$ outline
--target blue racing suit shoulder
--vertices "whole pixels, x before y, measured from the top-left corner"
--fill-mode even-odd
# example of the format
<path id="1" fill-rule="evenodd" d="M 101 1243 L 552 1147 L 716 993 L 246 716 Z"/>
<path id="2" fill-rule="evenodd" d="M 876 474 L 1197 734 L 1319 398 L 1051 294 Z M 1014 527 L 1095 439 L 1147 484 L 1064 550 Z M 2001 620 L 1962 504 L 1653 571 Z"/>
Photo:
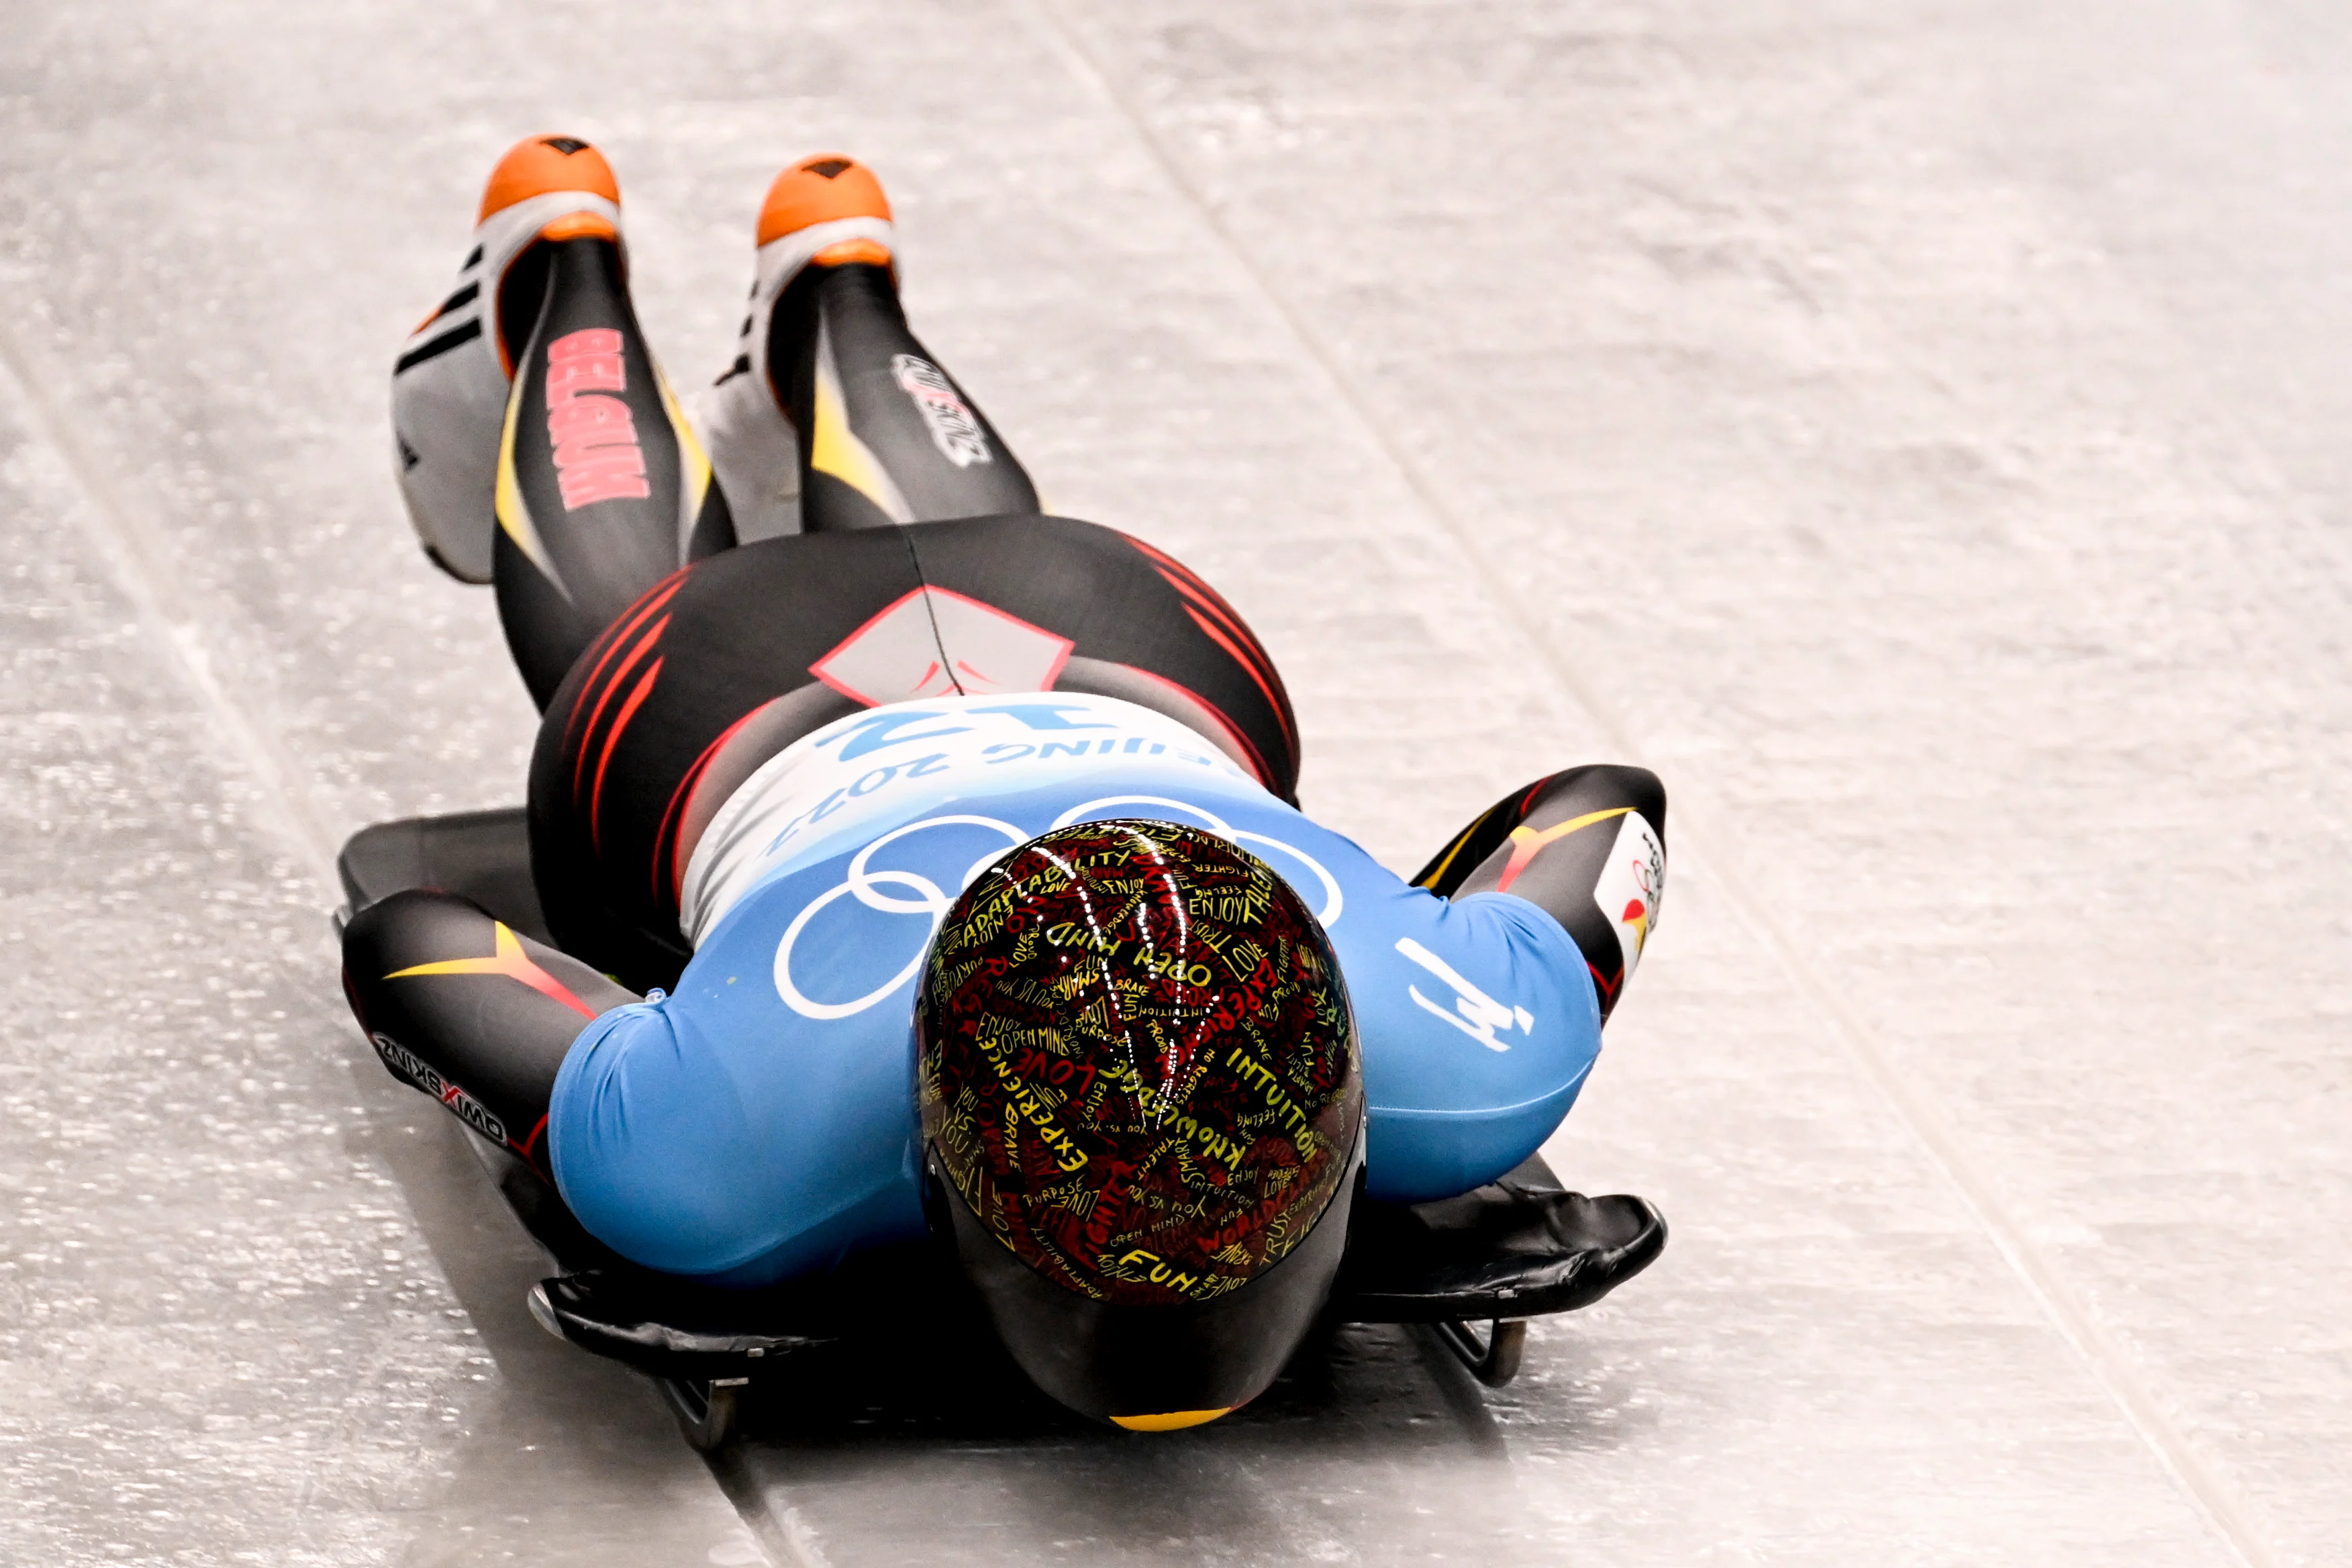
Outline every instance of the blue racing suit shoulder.
<path id="1" fill-rule="evenodd" d="M 1582 956 L 1564 930 L 1537 905 L 1507 894 L 1484 893 L 1452 901 L 1398 881 L 1353 930 L 1333 933 L 1358 1018 L 1370 1111 L 1368 1191 L 1387 1202 L 1417 1203 L 1454 1195 L 1505 1173 L 1534 1152 L 1561 1123 L 1597 1059 L 1601 1038 L 1597 995 Z"/>
<path id="2" fill-rule="evenodd" d="M 729 973 L 741 944 L 713 944 L 689 963 L 676 994 L 606 1013 L 585 1027 L 562 1063 L 550 1103 L 549 1151 L 558 1188 L 585 1228 L 617 1252 L 646 1267 L 730 1285 L 755 1286 L 828 1268 L 851 1250 L 924 1234 L 913 1148 L 914 1114 L 905 1029 L 881 1026 L 809 1041 L 779 1018 L 765 962 L 748 974 Z"/>

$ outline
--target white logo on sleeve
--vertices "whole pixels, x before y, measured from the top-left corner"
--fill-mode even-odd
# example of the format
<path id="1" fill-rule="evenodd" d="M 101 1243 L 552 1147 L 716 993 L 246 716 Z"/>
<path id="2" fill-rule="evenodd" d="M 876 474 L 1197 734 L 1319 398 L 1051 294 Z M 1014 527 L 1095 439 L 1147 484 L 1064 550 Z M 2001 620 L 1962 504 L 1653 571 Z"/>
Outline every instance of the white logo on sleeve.
<path id="1" fill-rule="evenodd" d="M 1448 1010 L 1423 994 L 1414 984 L 1407 987 L 1413 1003 L 1455 1027 L 1495 1052 L 1508 1051 L 1509 1044 L 1496 1037 L 1497 1029 L 1507 1031 L 1515 1026 L 1524 1035 L 1531 1035 L 1535 1018 L 1524 1006 L 1507 1006 L 1493 999 L 1423 945 L 1410 937 L 1398 939 L 1394 950 L 1454 989 L 1456 994 L 1454 1010 Z"/>

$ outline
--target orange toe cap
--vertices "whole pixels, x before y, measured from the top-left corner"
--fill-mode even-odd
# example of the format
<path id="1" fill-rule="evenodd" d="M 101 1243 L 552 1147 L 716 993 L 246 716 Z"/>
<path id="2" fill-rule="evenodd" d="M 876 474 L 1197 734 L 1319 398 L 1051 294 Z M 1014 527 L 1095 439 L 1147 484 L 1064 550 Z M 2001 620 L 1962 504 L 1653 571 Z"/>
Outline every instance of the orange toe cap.
<path id="1" fill-rule="evenodd" d="M 486 184 L 478 222 L 529 198 L 556 191 L 582 191 L 619 203 L 618 184 L 604 157 L 592 144 L 572 136 L 551 135 L 528 137 L 504 153 Z"/>
<path id="2" fill-rule="evenodd" d="M 821 154 L 803 160 L 782 173 L 771 186 L 760 213 L 756 244 L 764 246 L 782 236 L 814 224 L 855 217 L 891 218 L 890 206 L 878 181 L 867 166 L 840 154 Z"/>
<path id="3" fill-rule="evenodd" d="M 590 237 L 618 241 L 618 231 L 611 222 L 595 213 L 581 212 L 560 217 L 541 228 L 540 237 L 552 242 L 582 237 Z"/>

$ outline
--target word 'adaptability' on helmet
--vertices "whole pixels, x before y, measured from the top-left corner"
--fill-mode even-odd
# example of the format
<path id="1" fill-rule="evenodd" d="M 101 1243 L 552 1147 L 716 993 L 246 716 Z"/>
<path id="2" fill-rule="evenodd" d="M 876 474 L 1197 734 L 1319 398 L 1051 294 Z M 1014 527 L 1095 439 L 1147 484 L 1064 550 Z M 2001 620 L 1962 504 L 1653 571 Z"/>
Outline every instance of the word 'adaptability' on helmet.
<path id="1" fill-rule="evenodd" d="M 1353 1016 L 1329 939 L 1295 889 L 1238 846 L 1191 826 L 1116 819 L 1061 827 L 1021 847 L 975 880 L 944 918 L 918 999 L 919 1077 L 935 1223 L 953 1230 L 960 1258 L 1013 1356 L 1045 1391 L 1073 1409 L 1138 1430 L 1170 1430 L 1215 1418 L 1261 1393 L 1293 1352 L 1323 1306 L 1339 1267 L 1361 1160 L 1364 1100 Z"/>

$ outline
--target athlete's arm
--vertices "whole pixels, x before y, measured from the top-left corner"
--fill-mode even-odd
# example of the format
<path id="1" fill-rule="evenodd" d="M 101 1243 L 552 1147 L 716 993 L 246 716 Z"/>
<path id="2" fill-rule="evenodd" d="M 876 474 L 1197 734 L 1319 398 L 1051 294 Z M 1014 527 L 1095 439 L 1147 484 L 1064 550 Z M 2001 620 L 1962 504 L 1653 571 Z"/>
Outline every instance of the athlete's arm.
<path id="1" fill-rule="evenodd" d="M 525 1158 L 544 1176 L 551 1176 L 546 1136 L 550 1097 L 562 1062 L 586 1024 L 637 997 L 575 959 L 517 932 L 466 900 L 444 892 L 413 889 L 394 894 L 355 915 L 343 937 L 344 983 L 351 1005 L 390 1073 L 437 1100 L 474 1131 Z"/>
<path id="2" fill-rule="evenodd" d="M 1642 769 L 1590 766 L 1549 777 L 1508 797 L 1465 827 L 1410 886 L 1345 840 L 1318 833 L 1302 841 L 1344 892 L 1344 907 L 1325 921 L 1341 958 L 1363 1047 L 1370 1119 L 1367 1176 L 1373 1197 L 1412 1204 L 1451 1196 L 1503 1175 L 1541 1145 L 1569 1111 L 1598 1056 L 1601 1021 L 1622 993 L 1654 916 L 1664 871 L 1664 788 Z M 1296 882 L 1297 870 L 1269 845 L 1268 858 Z"/>
<path id="3" fill-rule="evenodd" d="M 1462 829 L 1413 879 L 1414 885 L 1453 900 L 1487 891 L 1511 894 L 1536 905 L 1557 921 L 1577 944 L 1593 980 L 1601 1018 L 1612 1015 L 1656 921 L 1665 879 L 1665 791 L 1654 773 L 1634 767 L 1596 763 L 1549 775 L 1502 799 Z"/>

